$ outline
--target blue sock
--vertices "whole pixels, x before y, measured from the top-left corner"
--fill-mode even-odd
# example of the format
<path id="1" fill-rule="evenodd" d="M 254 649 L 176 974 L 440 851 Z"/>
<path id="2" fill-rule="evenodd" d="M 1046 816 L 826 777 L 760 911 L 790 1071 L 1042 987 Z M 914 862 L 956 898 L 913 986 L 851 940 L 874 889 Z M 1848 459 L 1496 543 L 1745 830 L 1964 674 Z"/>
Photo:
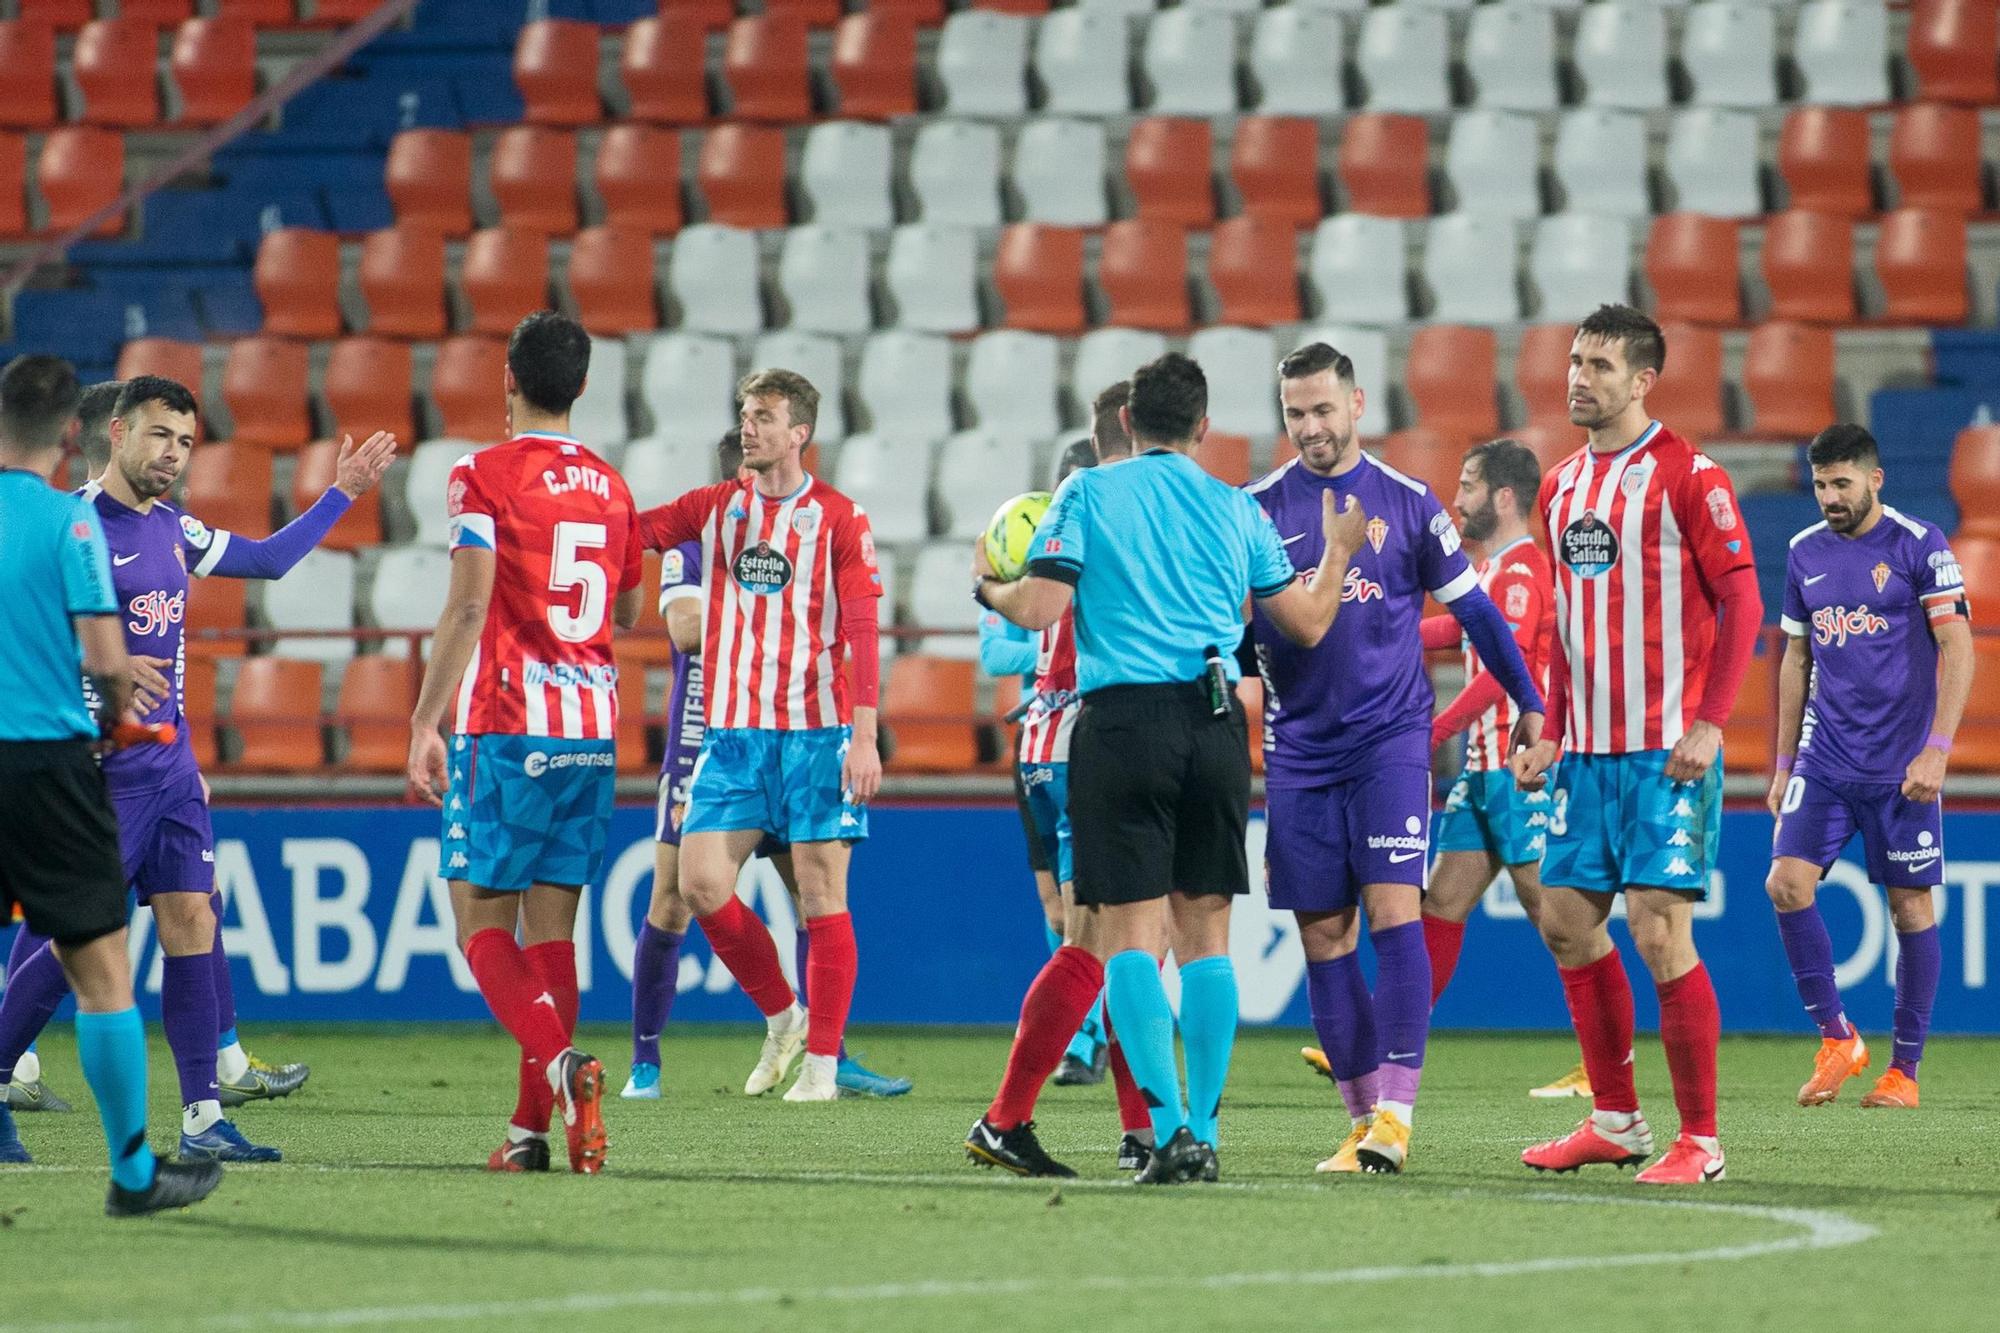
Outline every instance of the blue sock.
<path id="1" fill-rule="evenodd" d="M 1147 952 L 1129 949 L 1116 955 L 1106 963 L 1106 991 L 1114 1025 L 1132 1075 L 1148 1105 L 1156 1143 L 1164 1145 L 1186 1122 L 1173 1046 L 1173 1017 L 1159 974 L 1159 963 Z"/>
<path id="2" fill-rule="evenodd" d="M 1064 936 L 1062 931 L 1044 920 L 1045 939 L 1051 956 L 1061 948 L 1064 942 Z"/>
<path id="3" fill-rule="evenodd" d="M 128 1190 L 144 1190 L 152 1184 L 157 1166 L 146 1139 L 147 1055 L 143 1022 L 136 1007 L 113 1013 L 78 1012 L 76 1019 L 79 1058 L 86 1079 L 97 1102 L 110 1156 L 113 1182 Z"/>
<path id="4" fill-rule="evenodd" d="M 1098 1049 L 1104 1043 L 1103 1030 L 1104 995 L 1102 991 L 1067 1048 L 1066 1054 L 1085 1064 L 1090 1064 L 1095 1061 Z"/>
<path id="5" fill-rule="evenodd" d="M 1196 1139 L 1212 1146 L 1217 1143 L 1219 1106 L 1227 1078 L 1238 1021 L 1238 987 L 1232 961 L 1226 954 L 1199 959 L 1182 966 L 1182 1036 L 1185 1054 L 1189 1128 Z"/>
<path id="6" fill-rule="evenodd" d="M 236 1028 L 233 1024 L 218 1035 L 217 1042 L 217 1050 L 223 1050 L 235 1044 L 239 1041 Z"/>

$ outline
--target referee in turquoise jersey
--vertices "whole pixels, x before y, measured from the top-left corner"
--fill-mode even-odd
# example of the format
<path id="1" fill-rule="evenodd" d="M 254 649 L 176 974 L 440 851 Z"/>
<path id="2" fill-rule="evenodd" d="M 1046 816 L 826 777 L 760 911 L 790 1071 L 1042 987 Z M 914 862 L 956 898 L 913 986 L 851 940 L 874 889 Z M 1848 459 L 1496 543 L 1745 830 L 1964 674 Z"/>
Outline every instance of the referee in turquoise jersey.
<path id="1" fill-rule="evenodd" d="M 1143 1184 L 1216 1179 L 1216 1123 L 1237 1023 L 1237 986 L 1227 950 L 1230 901 L 1248 889 L 1245 838 L 1251 779 L 1245 716 L 1234 691 L 1245 601 L 1253 596 L 1284 633 L 1306 647 L 1319 643 L 1337 614 L 1346 567 L 1363 538 L 1365 516 L 1354 503 L 1338 514 L 1329 491 L 1322 516 L 1328 557 L 1309 577 L 1296 577 L 1273 524 L 1250 496 L 1210 476 L 1189 456 L 1207 432 L 1207 384 L 1198 364 L 1170 353 L 1136 371 L 1121 419 L 1140 452 L 1130 459 L 1074 473 L 1060 488 L 1038 532 L 1025 577 L 1011 583 L 994 580 L 981 548 L 975 557 L 976 597 L 1015 623 L 1039 631 L 1072 610 L 1082 706 L 1072 741 L 1069 773 L 1075 900 L 1085 918 L 1072 990 L 1080 997 L 1106 983 L 1112 1024 L 1152 1112 L 1155 1150 L 1137 1178 Z M 1180 965 L 1187 1096 L 1183 1101 L 1173 1048 L 1173 1022 L 1158 965 L 1170 945 Z M 1031 991 L 1023 1022 L 1037 1021 L 1045 998 Z"/>
<path id="2" fill-rule="evenodd" d="M 0 788 L 8 793 L 7 819 L 0 821 L 0 924 L 19 906 L 30 929 L 49 937 L 78 1002 L 76 1026 L 80 1063 L 98 1105 L 110 1154 L 112 1183 L 105 1210 L 114 1217 L 135 1215 L 193 1203 L 213 1190 L 222 1172 L 216 1163 L 158 1163 L 146 1142 L 146 1048 L 126 951 L 126 892 L 114 815 L 92 746 L 123 714 L 130 698 L 130 672 L 103 534 L 93 505 L 50 485 L 74 426 L 80 391 L 73 368 L 54 357 L 24 355 L 0 370 L 0 605 L 7 609 L 7 634 L 0 648 Z M 29 1160 L 8 1111 L 0 1106 L 0 1162 Z M 82 679 L 87 675 L 103 703 L 95 718 L 85 701 Z"/>

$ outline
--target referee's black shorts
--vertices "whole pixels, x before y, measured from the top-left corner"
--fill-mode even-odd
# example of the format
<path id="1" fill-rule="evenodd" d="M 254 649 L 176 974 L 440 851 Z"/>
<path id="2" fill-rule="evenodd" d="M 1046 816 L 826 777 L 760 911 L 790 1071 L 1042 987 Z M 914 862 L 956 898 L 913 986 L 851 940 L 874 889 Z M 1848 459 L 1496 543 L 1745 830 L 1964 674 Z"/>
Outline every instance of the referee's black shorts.
<path id="1" fill-rule="evenodd" d="M 1020 763 L 1018 761 L 1019 746 L 1017 732 L 1010 753 L 1015 756 L 1011 769 L 1018 814 L 1022 824 L 1031 871 L 1038 873 L 1053 873 L 1041 835 L 1030 809 Z"/>
<path id="2" fill-rule="evenodd" d="M 1238 895 L 1249 890 L 1245 842 L 1251 775 L 1245 714 L 1232 691 L 1227 715 L 1214 715 L 1201 683 L 1112 686 L 1087 693 L 1072 737 L 1069 766 L 1069 800 L 1076 902 L 1087 906 L 1131 903 L 1161 898 L 1173 891 L 1194 895 Z"/>
<path id="3" fill-rule="evenodd" d="M 83 944 L 126 925 L 127 894 L 120 856 L 117 825 L 104 779 L 87 741 L 0 741 L 0 790 L 8 794 L 0 827 L 0 926 L 9 920 L 17 902 L 30 929 L 64 944 Z"/>

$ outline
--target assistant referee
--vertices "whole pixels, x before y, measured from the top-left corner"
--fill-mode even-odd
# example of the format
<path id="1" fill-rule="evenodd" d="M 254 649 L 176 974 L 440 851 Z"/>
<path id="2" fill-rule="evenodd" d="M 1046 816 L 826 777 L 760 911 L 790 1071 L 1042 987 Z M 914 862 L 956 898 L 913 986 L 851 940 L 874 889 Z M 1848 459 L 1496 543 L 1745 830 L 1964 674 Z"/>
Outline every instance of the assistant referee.
<path id="1" fill-rule="evenodd" d="M 1083 705 L 1072 740 L 1069 795 L 1077 905 L 1088 920 L 1079 942 L 1103 963 L 1112 1023 L 1151 1110 L 1156 1150 L 1137 1178 L 1143 1184 L 1216 1179 L 1216 1122 L 1237 1024 L 1237 986 L 1227 950 L 1230 901 L 1248 889 L 1245 838 L 1251 775 L 1245 717 L 1233 687 L 1246 598 L 1254 596 L 1281 631 L 1306 647 L 1317 644 L 1336 617 L 1346 568 L 1362 539 L 1366 517 L 1353 501 L 1339 514 L 1328 491 L 1322 518 L 1328 558 L 1308 577 L 1297 578 L 1270 519 L 1248 495 L 1208 475 L 1189 455 L 1208 431 L 1206 379 L 1196 362 L 1172 352 L 1136 371 L 1121 419 L 1140 451 L 1131 459 L 1074 473 L 1059 490 L 1038 534 L 1025 577 L 1011 583 L 994 580 L 981 547 L 975 556 L 976 598 L 1020 626 L 1040 631 L 1073 608 L 1078 678 Z M 1170 944 L 1179 960 L 1188 1094 L 1184 1104 L 1174 1060 L 1172 1017 L 1158 965 Z"/>

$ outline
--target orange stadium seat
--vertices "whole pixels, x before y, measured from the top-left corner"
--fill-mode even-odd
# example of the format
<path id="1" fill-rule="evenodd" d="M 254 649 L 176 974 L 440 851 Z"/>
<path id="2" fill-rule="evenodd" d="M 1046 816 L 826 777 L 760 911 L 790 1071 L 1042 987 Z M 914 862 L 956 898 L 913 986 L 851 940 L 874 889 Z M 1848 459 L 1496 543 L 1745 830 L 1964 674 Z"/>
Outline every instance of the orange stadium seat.
<path id="1" fill-rule="evenodd" d="M 37 169 L 37 187 L 47 207 L 46 233 L 66 232 L 118 198 L 123 188 L 125 142 L 120 131 L 93 127 L 69 126 L 50 131 L 44 141 Z M 93 229 L 92 235 L 102 237 L 118 235 L 124 228 L 123 214 L 114 216 Z"/>
<path id="2" fill-rule="evenodd" d="M 1192 456 L 1209 474 L 1233 486 L 1245 486 L 1252 478 L 1251 442 L 1247 437 L 1227 434 L 1211 430 L 1194 449 Z"/>
<path id="3" fill-rule="evenodd" d="M 304 444 L 313 436 L 308 396 L 308 350 L 304 344 L 276 337 L 252 336 L 231 342 L 224 367 L 222 393 L 233 424 L 231 439 L 238 444 L 289 450 Z"/>
<path id="4" fill-rule="evenodd" d="M 460 286 L 471 309 L 470 332 L 507 336 L 526 315 L 549 306 L 549 256 L 547 240 L 539 233 L 502 227 L 481 229 L 468 240 L 460 275 Z"/>
<path id="5" fill-rule="evenodd" d="M 245 659 L 238 674 L 228 719 L 240 742 L 240 754 L 228 767 L 251 772 L 315 771 L 324 764 L 320 714 L 323 667 L 319 662 L 264 656 Z"/>
<path id="6" fill-rule="evenodd" d="M 179 123 L 186 125 L 211 125 L 228 119 L 249 103 L 256 94 L 256 30 L 248 20 L 238 17 L 191 18 L 178 27 L 169 61 L 173 80 L 181 99 Z"/>
<path id="7" fill-rule="evenodd" d="M 890 666 L 883 696 L 883 718 L 895 741 L 887 767 L 891 772 L 952 772 L 972 768 L 978 759 L 973 719 L 975 712 L 975 662 L 938 658 L 919 653 L 900 656 Z"/>
<path id="8" fill-rule="evenodd" d="M 1419 426 L 1390 433 L 1379 441 L 1377 452 L 1384 463 L 1405 475 L 1424 482 L 1448 505 L 1455 494 L 1464 456 L 1471 437 L 1464 434 Z"/>
<path id="9" fill-rule="evenodd" d="M 704 136 L 697 163 L 697 181 L 708 206 L 708 221 L 734 227 L 761 229 L 785 227 L 788 218 L 785 195 L 785 142 L 782 130 L 731 123 L 719 126 Z"/>
<path id="10" fill-rule="evenodd" d="M 412 352 L 408 343 L 375 337 L 360 336 L 341 339 L 332 347 L 321 387 L 334 423 L 334 435 L 351 435 L 358 444 L 376 431 L 389 431 L 406 447 L 417 439 L 412 408 Z"/>
<path id="11" fill-rule="evenodd" d="M 1738 224 L 1733 220 L 1688 213 L 1672 213 L 1655 218 L 1649 233 L 1645 256 L 1645 273 L 1654 295 L 1652 315 L 1657 319 L 1696 323 L 1733 324 L 1742 319 L 1742 296 L 1738 262 Z"/>
<path id="12" fill-rule="evenodd" d="M 1918 81 L 1917 95 L 1920 99 L 1986 106 L 2000 101 L 2000 74 L 1994 54 L 2000 47 L 2000 8 L 1990 0 L 1916 0 L 1908 19 L 1907 56 Z"/>
<path id="13" fill-rule="evenodd" d="M 469 133 L 438 129 L 412 129 L 399 132 L 390 143 L 385 171 L 385 183 L 398 224 L 426 224 L 449 237 L 463 237 L 473 229 L 471 197 L 472 143 Z"/>
<path id="14" fill-rule="evenodd" d="M 204 373 L 202 350 L 199 344 L 158 337 L 148 337 L 127 342 L 122 346 L 115 374 L 120 381 L 142 375 L 158 375 L 175 381 L 190 389 L 199 399 L 202 395 Z"/>
<path id="15" fill-rule="evenodd" d="M 409 715 L 415 704 L 419 680 L 416 660 L 379 654 L 354 657 L 345 665 L 332 721 L 347 737 L 348 749 L 340 767 L 351 772 L 400 773 L 406 763 L 409 738 Z"/>
<path id="16" fill-rule="evenodd" d="M 1773 321 L 1751 330 L 1743 364 L 1743 384 L 1751 402 L 1755 435 L 1775 439 L 1809 439 L 1835 417 L 1835 345 L 1832 331 L 1825 327 Z"/>
<path id="17" fill-rule="evenodd" d="M 572 20 L 544 18 L 527 23 L 520 31 L 515 50 L 513 66 L 514 79 L 524 101 L 523 119 L 529 123 L 562 126 L 594 125 L 603 119 L 603 109 L 598 90 L 598 29 L 595 24 Z"/>
<path id="18" fill-rule="evenodd" d="M 1169 117 L 1149 117 L 1133 124 L 1127 140 L 1126 177 L 1134 198 L 1137 218 L 1205 229 L 1214 223 L 1216 211 L 1211 163 L 1213 138 L 1209 121 Z"/>
<path id="19" fill-rule="evenodd" d="M 1793 209 L 1767 218 L 1762 253 L 1763 274 L 1771 296 L 1770 317 L 1810 322 L 1845 323 L 1855 319 L 1856 306 L 1852 262 L 1854 225 L 1848 218 Z"/>
<path id="20" fill-rule="evenodd" d="M 448 329 L 445 284 L 446 249 L 442 234 L 423 225 L 399 225 L 369 233 L 362 241 L 358 280 L 369 314 L 367 332 L 381 337 L 440 338 Z"/>
<path id="21" fill-rule="evenodd" d="M 607 224 L 665 236 L 679 230 L 685 220 L 681 195 L 681 153 L 679 132 L 642 124 L 622 123 L 609 128 L 601 140 L 594 167 L 596 189 L 605 206 Z"/>
<path id="22" fill-rule="evenodd" d="M 1671 323 L 1663 327 L 1668 353 L 1665 372 L 1645 399 L 1649 411 L 1687 439 L 1700 443 L 1724 433 L 1723 386 L 1723 343 L 1720 329 Z"/>
<path id="23" fill-rule="evenodd" d="M 842 20 L 834 38 L 832 73 L 843 117 L 878 120 L 913 114 L 918 110 L 916 22 L 913 16 L 877 5 L 867 13 L 852 15 Z"/>
<path id="24" fill-rule="evenodd" d="M 1521 396 L 1529 424 L 1568 426 L 1567 389 L 1570 348 L 1574 340 L 1575 326 L 1569 323 L 1545 323 L 1523 329 L 1516 353 L 1515 385 Z"/>
<path id="25" fill-rule="evenodd" d="M 735 0 L 676 0 L 672 4 L 664 3 L 660 6 L 663 13 L 671 10 L 675 15 L 688 18 L 699 24 L 704 32 L 724 32 L 734 19 L 736 11 Z"/>
<path id="26" fill-rule="evenodd" d="M 255 289 L 264 311 L 264 334 L 311 339 L 338 337 L 342 328 L 340 301 L 340 241 L 334 233 L 289 226 L 264 233 L 253 270 Z"/>
<path id="27" fill-rule="evenodd" d="M 620 643 L 615 655 L 618 673 L 616 687 L 618 713 L 615 734 L 616 763 L 618 771 L 628 773 L 644 772 L 650 767 L 647 738 L 647 665 L 645 660 L 626 651 L 626 644 Z"/>
<path id="28" fill-rule="evenodd" d="M 209 526 L 260 538 L 271 533 L 272 458 L 268 451 L 236 442 L 200 444 L 192 453 L 187 470 L 186 509 Z"/>
<path id="29" fill-rule="evenodd" d="M 1956 537 L 1972 536 L 1984 539 L 2000 539 L 2000 426 L 1969 426 L 1958 433 L 1952 450 L 1950 469 L 1950 488 L 1961 515 Z"/>
<path id="30" fill-rule="evenodd" d="M 906 17 L 919 26 L 934 27 L 943 23 L 947 16 L 947 0 L 868 0 L 868 12 L 878 14 L 892 14 Z"/>
<path id="31" fill-rule="evenodd" d="M 195 12 L 195 0 L 119 0 L 118 12 L 121 17 L 127 19 L 142 19 L 161 26 L 169 26 L 181 23 L 193 17 Z"/>
<path id="32" fill-rule="evenodd" d="M 809 120 L 812 114 L 806 26 L 795 14 L 768 14 L 737 19 L 729 28 L 723 63 L 723 78 L 732 95 L 732 116 L 747 120 L 785 123 Z"/>
<path id="33" fill-rule="evenodd" d="M 1723 747 L 1730 773 L 1766 776 L 1772 771 L 1776 752 L 1776 738 L 1779 649 L 1765 639 L 1760 639 L 1755 656 L 1751 660 L 1724 731 Z"/>
<path id="34" fill-rule="evenodd" d="M 1175 224 L 1126 218 L 1109 225 L 1103 234 L 1098 277 L 1109 307 L 1108 323 L 1122 327 L 1184 334 L 1193 324 L 1188 288 L 1188 249 L 1186 232 Z"/>
<path id="35" fill-rule="evenodd" d="M 795 17 L 805 24 L 822 27 L 833 25 L 841 20 L 843 0 L 765 0 L 763 7 L 766 14 L 781 14 Z"/>
<path id="36" fill-rule="evenodd" d="M 573 243 L 567 277 L 578 319 L 593 336 L 617 338 L 659 327 L 659 314 L 654 276 L 655 269 L 652 240 L 645 232 L 599 225 L 580 232 Z"/>
<path id="37" fill-rule="evenodd" d="M 1055 0 L 973 0 L 972 8 L 1020 16 L 1039 16 L 1049 12 Z"/>
<path id="38" fill-rule="evenodd" d="M 634 120 L 672 125 L 701 123 L 708 117 L 703 26 L 697 16 L 676 11 L 637 21 L 627 29 L 620 61 L 621 78 L 629 97 L 628 116 Z"/>
<path id="39" fill-rule="evenodd" d="M 294 513 L 303 513 L 336 481 L 339 444 L 337 440 L 322 440 L 307 445 L 298 455 L 292 486 L 291 502 Z M 383 539 L 380 504 L 381 488 L 377 486 L 364 493 L 337 522 L 320 545 L 328 549 L 350 551 L 380 544 Z M 356 436 L 357 446 L 363 437 Z"/>
<path id="40" fill-rule="evenodd" d="M 212 657 L 199 654 L 194 642 L 190 640 L 183 667 L 182 684 L 183 708 L 188 734 L 197 764 L 204 768 L 212 768 L 219 760 L 216 732 L 217 702 L 217 667 Z M 398 770 L 406 759 L 408 722 L 406 709 L 398 752 Z M 191 582 L 190 595 L 192 600 L 194 584 L 207 583 L 211 580 L 195 580 Z M 242 587 L 242 580 L 214 580 L 214 582 L 233 582 Z"/>
<path id="41" fill-rule="evenodd" d="M 297 25 L 298 17 L 294 0 L 215 0 L 214 8 L 217 15 L 248 20 L 260 28 L 282 28 Z"/>
<path id="42" fill-rule="evenodd" d="M 1970 108 L 1923 103 L 1902 107 L 1896 114 L 1889 144 L 1889 166 L 1898 185 L 1899 206 L 1973 214 L 1983 210 L 1980 113 Z"/>
<path id="43" fill-rule="evenodd" d="M 1991 773 L 2000 770 L 2000 692 L 1989 688 L 1972 690 L 1960 726 L 1955 736 L 1952 763 L 1955 769 Z M 1974 634 L 1974 679 L 1992 681 L 2000 671 L 2000 636 Z M 1986 563 L 1985 568 L 1989 574 L 2000 574 L 2000 561 Z M 1961 561 L 1969 577 L 1972 566 L 1964 563 L 1964 552 L 1960 550 Z M 1984 549 L 1988 543 L 1978 543 Z"/>
<path id="44" fill-rule="evenodd" d="M 1083 286 L 1084 233 L 1080 230 L 1033 223 L 1017 223 L 1002 229 L 996 250 L 993 280 L 1006 311 L 1005 327 L 1060 334 L 1081 334 L 1087 325 Z"/>
<path id="45" fill-rule="evenodd" d="M 1989 589 L 2000 585 L 2000 538 L 1978 535 L 1967 535 L 1953 538 L 1951 545 L 1953 553 L 1959 561 L 1967 589 Z M 1976 604 L 1972 610 L 1976 619 L 1980 614 L 1980 608 Z M 2000 696 L 2000 691 L 1988 690 L 1984 693 Z M 1977 640 L 1988 639 L 1988 635 L 1976 635 Z"/>
<path id="46" fill-rule="evenodd" d="M 505 342 L 501 339 L 466 335 L 450 338 L 440 345 L 432 371 L 430 395 L 441 417 L 441 436 L 481 443 L 497 442 L 507 437 L 503 376 L 506 366 Z"/>
<path id="47" fill-rule="evenodd" d="M 315 0 L 312 21 L 313 26 L 343 26 L 367 17 L 380 6 L 380 0 Z"/>
<path id="48" fill-rule="evenodd" d="M 20 0 L 15 8 L 22 18 L 54 30 L 73 31 L 81 28 L 96 17 L 96 0 Z"/>
<path id="49" fill-rule="evenodd" d="M 16 133 L 0 132 L 0 238 L 25 238 L 30 231 L 26 200 L 27 162 L 27 145 L 25 137 Z"/>
<path id="50" fill-rule="evenodd" d="M 149 21 L 130 19 L 98 19 L 86 25 L 76 39 L 71 62 L 74 76 L 84 99 L 84 123 L 123 128 L 146 127 L 160 122 L 160 107 L 157 81 L 151 73 L 157 61 L 158 29 Z M 135 78 L 139 69 L 147 73 Z"/>
<path id="51" fill-rule="evenodd" d="M 1420 116 L 1367 112 L 1351 116 L 1344 127 L 1337 168 L 1346 199 L 1346 210 L 1387 217 L 1418 218 L 1428 216 L 1431 210 L 1428 176 L 1429 132 L 1427 122 Z"/>
<path id="52" fill-rule="evenodd" d="M 566 236 L 575 233 L 579 224 L 577 180 L 578 147 L 574 132 L 535 125 L 515 125 L 499 133 L 489 159 L 489 180 L 503 227 Z"/>
<path id="53" fill-rule="evenodd" d="M 1803 106 L 1791 109 L 1784 122 L 1778 145 L 1778 167 L 1788 189 L 1791 208 L 1853 218 L 1865 217 L 1874 211 L 1869 120 L 1866 111 L 1854 108 Z"/>
<path id="54" fill-rule="evenodd" d="M 1294 226 L 1291 222 L 1247 213 L 1221 222 L 1210 235 L 1209 278 L 1220 302 L 1220 323 L 1258 327 L 1297 323 L 1302 319 Z"/>
<path id="55" fill-rule="evenodd" d="M 198 657 L 238 657 L 245 653 L 245 641 L 239 638 L 209 638 L 206 632 L 242 630 L 247 624 L 247 584 L 246 580 L 223 578 L 191 579 L 186 613 L 187 647 L 190 663 Z"/>
<path id="56" fill-rule="evenodd" d="M 1507 434 L 1531 450 L 1545 475 L 1584 445 L 1586 437 L 1582 431 L 1564 421 L 1563 423 L 1532 424 L 1511 430 Z"/>
<path id="57" fill-rule="evenodd" d="M 1487 438 L 1498 431 L 1496 339 L 1492 329 L 1445 325 L 1425 325 L 1413 334 L 1405 364 L 1406 384 L 1415 408 L 1417 423 L 1431 430 L 1455 436 Z"/>
<path id="58" fill-rule="evenodd" d="M 7 77 L 0 81 L 0 126 L 37 129 L 54 126 L 59 118 L 55 72 L 56 44 L 52 30 L 40 22 L 19 19 L 0 21 L 0 68 L 7 70 Z"/>
<path id="59" fill-rule="evenodd" d="M 642 613 L 641 630 L 657 630 L 665 628 L 655 613 L 659 603 L 661 576 L 661 553 L 647 550 L 642 556 Z M 674 652 L 670 640 L 663 635 L 646 634 L 622 639 L 616 648 L 620 656 L 647 663 L 664 665 L 672 663 Z"/>
<path id="60" fill-rule="evenodd" d="M 1318 172 L 1319 150 L 1319 123 L 1309 118 L 1245 116 L 1238 121 L 1231 147 L 1230 174 L 1242 197 L 1246 213 L 1303 227 L 1317 224 L 1324 212 Z"/>
<path id="61" fill-rule="evenodd" d="M 1970 313 L 1967 285 L 1968 223 L 1962 214 L 1904 207 L 1883 216 L 1876 241 L 1875 266 L 1885 296 L 1884 317 L 1887 321 L 1937 325 L 1964 324 Z"/>

